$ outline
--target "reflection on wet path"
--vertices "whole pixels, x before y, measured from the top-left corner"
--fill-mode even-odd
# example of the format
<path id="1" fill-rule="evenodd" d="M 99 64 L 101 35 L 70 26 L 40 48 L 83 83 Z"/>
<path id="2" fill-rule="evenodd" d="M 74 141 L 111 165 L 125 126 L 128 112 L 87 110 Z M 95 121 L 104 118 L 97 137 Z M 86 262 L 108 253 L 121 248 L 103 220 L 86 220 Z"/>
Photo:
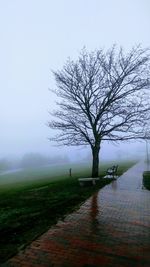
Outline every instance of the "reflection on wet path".
<path id="1" fill-rule="evenodd" d="M 12 267 L 23 266 L 25 267 L 42 266 L 48 267 L 53 266 L 75 267 L 113 266 L 135 266 L 137 267 L 150 266 L 150 192 L 146 190 L 142 190 L 142 173 L 145 168 L 144 164 L 140 163 L 133 167 L 118 179 L 95 194 L 82 205 L 80 209 L 67 217 L 64 222 L 60 222 L 35 241 L 24 251 L 10 260 L 5 266 L 14 266 Z"/>
<path id="2" fill-rule="evenodd" d="M 111 185 L 112 190 L 115 191 L 117 190 L 117 180 L 116 180 L 112 182 Z"/>

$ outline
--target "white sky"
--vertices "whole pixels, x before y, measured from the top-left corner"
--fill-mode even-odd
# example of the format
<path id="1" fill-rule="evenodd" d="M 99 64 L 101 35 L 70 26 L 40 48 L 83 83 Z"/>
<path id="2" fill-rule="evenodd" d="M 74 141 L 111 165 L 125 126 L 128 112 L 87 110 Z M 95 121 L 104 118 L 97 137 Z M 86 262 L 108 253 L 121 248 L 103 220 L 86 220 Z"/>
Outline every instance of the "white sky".
<path id="1" fill-rule="evenodd" d="M 47 138 L 53 134 L 46 125 L 49 118 L 48 110 L 52 110 L 54 105 L 54 98 L 48 90 L 49 87 L 54 88 L 54 81 L 51 73 L 51 69 L 60 69 L 67 57 L 76 58 L 81 48 L 85 46 L 90 50 L 101 47 L 108 48 L 115 43 L 123 46 L 128 49 L 139 42 L 145 47 L 150 46 L 150 0 L 37 0 L 0 0 L 0 157 L 11 155 L 22 155 L 23 153 L 30 152 L 52 153 L 60 151 L 76 151 L 73 149 L 59 149 L 53 148 Z M 125 149 L 129 146 L 121 146 Z"/>

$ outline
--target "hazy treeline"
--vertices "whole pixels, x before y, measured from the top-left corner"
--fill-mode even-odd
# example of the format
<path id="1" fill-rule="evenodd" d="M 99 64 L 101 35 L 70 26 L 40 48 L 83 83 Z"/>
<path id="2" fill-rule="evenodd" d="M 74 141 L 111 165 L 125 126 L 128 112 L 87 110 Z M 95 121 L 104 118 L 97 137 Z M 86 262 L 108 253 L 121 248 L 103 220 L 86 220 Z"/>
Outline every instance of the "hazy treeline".
<path id="1" fill-rule="evenodd" d="M 29 154 L 25 154 L 21 159 L 10 159 L 4 158 L 0 159 L 0 172 L 2 171 L 11 170 L 21 168 L 29 168 L 41 166 L 52 164 L 60 164 L 67 163 L 69 162 L 69 158 L 65 155 L 64 156 L 60 155 L 54 156 L 45 156 L 41 154 L 37 153 L 27 153 Z"/>
<path id="2" fill-rule="evenodd" d="M 0 160 L 0 171 L 4 171 L 8 169 L 10 169 L 12 164 L 11 163 L 8 159 L 3 158 L 3 159 Z"/>

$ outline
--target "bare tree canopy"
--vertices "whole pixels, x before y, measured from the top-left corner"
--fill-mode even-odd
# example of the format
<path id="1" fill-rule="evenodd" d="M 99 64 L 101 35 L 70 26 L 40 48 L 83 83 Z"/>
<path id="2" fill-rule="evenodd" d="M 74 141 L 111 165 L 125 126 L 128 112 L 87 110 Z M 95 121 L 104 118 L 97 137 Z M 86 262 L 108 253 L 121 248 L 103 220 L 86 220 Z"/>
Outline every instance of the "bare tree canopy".
<path id="1" fill-rule="evenodd" d="M 93 164 L 96 164 L 92 172 L 93 177 L 98 175 L 98 169 L 94 174 L 94 169 L 98 168 L 96 163 L 98 160 L 98 154 L 100 149 L 100 145 L 103 140 L 118 141 L 140 138 L 146 138 L 145 133 L 145 129 L 150 118 L 150 106 L 149 102 L 150 94 L 149 51 L 138 46 L 133 48 L 129 53 L 125 53 L 121 47 L 118 51 L 114 45 L 110 50 L 104 52 L 104 50 L 97 50 L 90 53 L 83 49 L 81 52 L 77 61 L 68 60 L 61 70 L 54 72 L 57 88 L 54 92 L 62 101 L 58 102 L 59 110 L 52 113 L 57 119 L 49 123 L 49 127 L 53 129 L 61 130 L 60 134 L 51 139 L 65 145 L 90 145 L 93 153 Z"/>

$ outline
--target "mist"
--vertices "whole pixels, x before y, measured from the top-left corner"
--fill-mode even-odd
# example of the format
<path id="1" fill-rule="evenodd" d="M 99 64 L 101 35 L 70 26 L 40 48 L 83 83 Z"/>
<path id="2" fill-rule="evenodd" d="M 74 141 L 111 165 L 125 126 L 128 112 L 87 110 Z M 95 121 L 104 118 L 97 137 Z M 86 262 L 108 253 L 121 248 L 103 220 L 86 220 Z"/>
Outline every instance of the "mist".
<path id="1" fill-rule="evenodd" d="M 53 75 L 51 70 L 55 70 L 60 69 L 68 57 L 73 58 L 77 58 L 79 52 L 85 45 L 88 50 L 92 50 L 100 48 L 109 48 L 115 43 L 124 47 L 127 51 L 134 45 L 140 43 L 144 47 L 148 47 L 150 43 L 149 29 L 150 21 L 150 2 L 146 0 L 121 1 L 117 0 L 111 1 L 94 0 L 72 1 L 66 0 L 58 1 L 38 0 L 28 1 L 10 0 L 1 2 L 0 7 L 0 33 L 1 37 L 0 48 L 0 71 L 1 75 L 0 84 L 1 95 L 0 114 L 0 167 L 2 171 L 4 169 L 34 166 L 45 164 L 66 163 L 91 160 L 91 152 L 89 147 L 55 147 L 49 140 L 55 133 L 47 127 L 47 123 L 51 118 L 49 112 L 55 109 L 55 104 L 56 98 L 47 88 L 55 89 L 55 84 Z M 116 145 L 110 143 L 104 142 L 100 154 L 100 160 L 110 160 L 130 158 L 145 159 L 145 142 L 120 143 Z"/>

